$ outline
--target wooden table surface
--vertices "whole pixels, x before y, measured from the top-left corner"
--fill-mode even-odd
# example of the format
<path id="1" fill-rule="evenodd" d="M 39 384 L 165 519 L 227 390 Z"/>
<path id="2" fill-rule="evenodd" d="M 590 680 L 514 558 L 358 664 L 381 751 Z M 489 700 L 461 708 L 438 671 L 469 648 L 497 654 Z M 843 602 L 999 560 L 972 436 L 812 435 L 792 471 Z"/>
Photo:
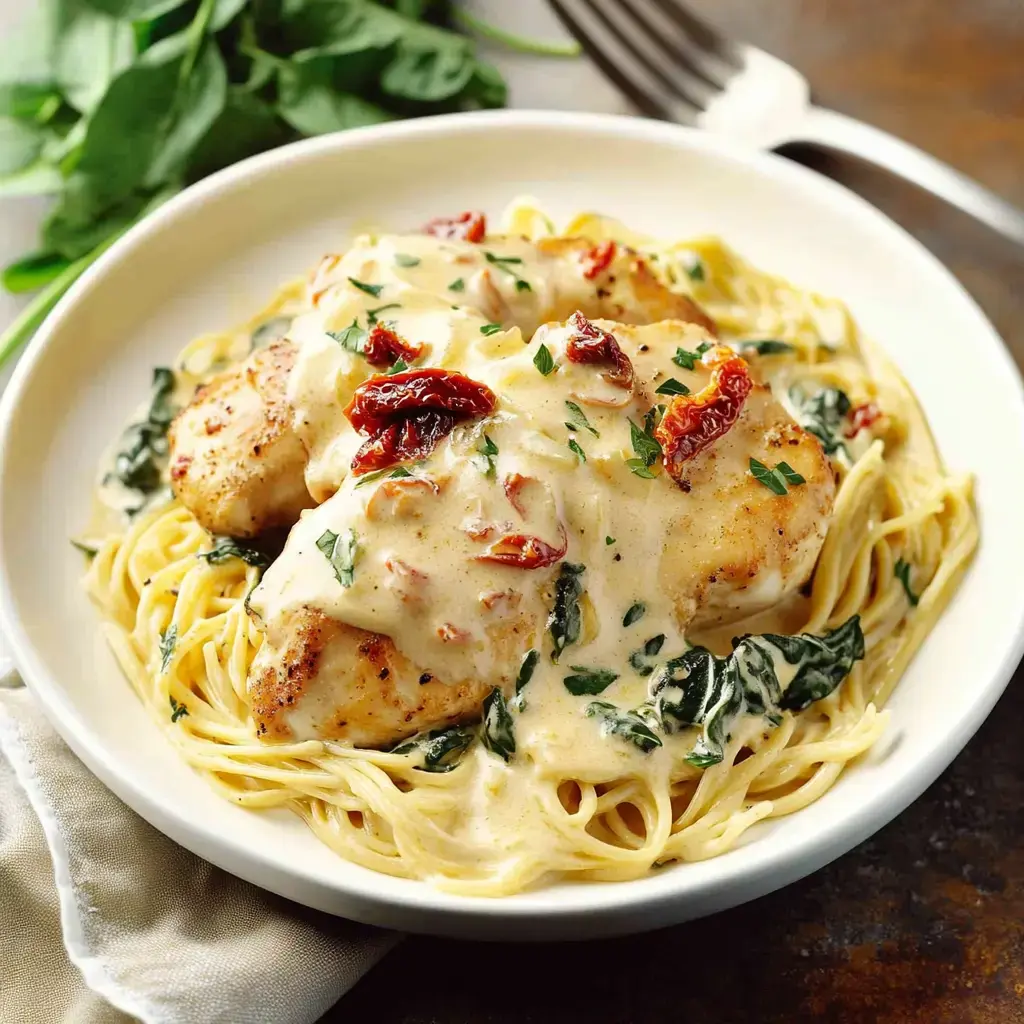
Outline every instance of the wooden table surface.
<path id="1" fill-rule="evenodd" d="M 491 945 L 409 938 L 360 983 L 325 1020 L 415 1024 L 459 1022 L 567 1022 L 684 1021 L 688 1024 L 790 1024 L 810 1019 L 839 1024 L 1015 1024 L 1024 1019 L 1024 675 L 1020 670 L 994 713 L 950 769 L 915 805 L 866 843 L 826 869 L 780 892 L 713 918 L 639 937 L 573 945 Z M 1024 0 L 695 0 L 693 5 L 725 27 L 791 62 L 808 76 L 818 102 L 890 130 L 934 153 L 1024 208 Z M 801 152 L 796 156 L 862 194 L 900 223 L 949 266 L 980 303 L 1024 367 L 1024 253 L 965 217 L 883 173 L 829 155 Z M 965 429 L 983 430 L 983 422 L 965 420 Z"/>

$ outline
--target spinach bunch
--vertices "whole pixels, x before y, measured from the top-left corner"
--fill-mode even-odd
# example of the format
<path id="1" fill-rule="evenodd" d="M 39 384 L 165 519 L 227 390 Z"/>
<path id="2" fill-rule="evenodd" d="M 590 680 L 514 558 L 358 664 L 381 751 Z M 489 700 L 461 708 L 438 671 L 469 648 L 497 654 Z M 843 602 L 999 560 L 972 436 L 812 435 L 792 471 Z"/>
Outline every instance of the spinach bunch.
<path id="1" fill-rule="evenodd" d="M 821 636 L 806 634 L 791 636 L 768 634 L 733 639 L 733 653 L 719 658 L 703 647 L 695 647 L 661 665 L 652 678 L 644 711 L 645 720 L 655 719 L 666 733 L 699 726 L 701 733 L 686 761 L 702 769 L 721 762 L 733 725 L 741 715 L 757 715 L 778 726 L 783 710 L 799 711 L 832 693 L 866 652 L 858 615 L 852 617 L 840 627 Z M 790 681 L 783 691 L 776 666 L 776 658 L 795 668 Z"/>
<path id="2" fill-rule="evenodd" d="M 0 362 L 31 334 L 67 288 L 101 252 L 144 215 L 191 182 L 246 157 L 299 138 L 408 116 L 504 105 L 507 88 L 496 69 L 476 59 L 470 39 L 448 29 L 449 0 L 38 0 L 35 20 L 0 59 L 0 196 L 46 194 L 56 200 L 43 226 L 40 250 L 5 268 L 3 286 L 14 292 L 45 288 L 0 340 Z"/>

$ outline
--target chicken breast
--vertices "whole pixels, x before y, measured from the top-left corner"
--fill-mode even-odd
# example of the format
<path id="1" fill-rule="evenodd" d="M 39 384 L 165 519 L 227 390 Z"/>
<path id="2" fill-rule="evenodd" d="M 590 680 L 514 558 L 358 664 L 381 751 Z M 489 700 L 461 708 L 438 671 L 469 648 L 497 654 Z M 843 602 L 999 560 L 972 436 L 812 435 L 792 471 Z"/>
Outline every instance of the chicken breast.
<path id="1" fill-rule="evenodd" d="M 688 320 L 713 329 L 712 321 L 687 297 L 666 290 L 636 253 L 620 245 L 600 250 L 597 264 L 591 259 L 595 247 L 583 239 L 547 239 L 535 244 L 520 238 L 493 237 L 479 245 L 418 235 L 360 239 L 344 257 L 327 257 L 310 280 L 309 297 L 312 312 L 297 319 L 287 339 L 224 372 L 199 391 L 170 431 L 172 487 L 181 501 L 210 532 L 249 538 L 267 529 L 292 525 L 301 510 L 332 495 L 346 474 L 356 441 L 342 412 L 356 386 L 388 364 L 371 365 L 361 352 L 373 325 L 383 320 L 416 352 L 418 363 L 461 368 L 478 358 L 482 330 L 496 323 L 531 334 L 545 321 L 565 318 L 575 311 L 641 324 L 668 318 Z"/>
<path id="2" fill-rule="evenodd" d="M 457 426 L 433 452 L 395 477 L 348 478 L 330 500 L 304 514 L 249 602 L 266 637 L 250 676 L 253 716 L 266 740 L 322 738 L 383 747 L 419 732 L 479 716 L 481 698 L 495 686 L 510 695 L 526 652 L 541 652 L 531 693 L 564 692 L 563 676 L 574 670 L 614 679 L 636 675 L 637 658 L 652 637 L 667 655 L 680 652 L 688 629 L 735 621 L 782 600 L 808 579 L 825 536 L 836 491 L 832 468 L 818 441 L 798 426 L 750 366 L 695 325 L 677 321 L 630 327 L 575 318 L 568 324 L 546 326 L 521 352 L 474 367 L 473 377 L 499 397 L 492 414 Z M 670 433 L 671 424 L 711 407 L 720 430 L 704 429 L 686 458 Z M 751 474 L 751 458 L 771 468 L 785 461 L 794 482 L 780 494 Z M 743 382 L 741 399 L 731 411 L 723 401 L 729 372 Z M 642 605 L 642 632 L 625 628 L 624 612 Z M 679 349 L 693 356 L 691 370 L 675 363 Z M 552 364 L 534 363 L 543 344 Z M 445 689 L 419 689 L 422 678 Z"/>
<path id="3" fill-rule="evenodd" d="M 198 389 L 191 403 L 176 418 L 169 429 L 171 485 L 177 497 L 210 533 L 249 538 L 269 529 L 293 525 L 302 510 L 314 504 L 304 483 L 303 471 L 307 457 L 304 446 L 292 426 L 292 412 L 286 398 L 286 381 L 296 359 L 296 347 L 282 340 L 254 354 L 246 362 L 223 373 Z"/>

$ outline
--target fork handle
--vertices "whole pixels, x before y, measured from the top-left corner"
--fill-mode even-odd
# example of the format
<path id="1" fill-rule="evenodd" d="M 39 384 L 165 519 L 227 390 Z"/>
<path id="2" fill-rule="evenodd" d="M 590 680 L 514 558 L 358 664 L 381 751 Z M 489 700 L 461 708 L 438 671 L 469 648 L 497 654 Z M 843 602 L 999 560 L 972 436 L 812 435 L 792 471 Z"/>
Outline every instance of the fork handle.
<path id="1" fill-rule="evenodd" d="M 808 142 L 848 153 L 884 168 L 918 185 L 979 220 L 1011 240 L 1024 246 L 1024 212 L 963 174 L 914 146 L 884 131 L 842 114 L 820 107 L 812 106 L 791 140 Z"/>

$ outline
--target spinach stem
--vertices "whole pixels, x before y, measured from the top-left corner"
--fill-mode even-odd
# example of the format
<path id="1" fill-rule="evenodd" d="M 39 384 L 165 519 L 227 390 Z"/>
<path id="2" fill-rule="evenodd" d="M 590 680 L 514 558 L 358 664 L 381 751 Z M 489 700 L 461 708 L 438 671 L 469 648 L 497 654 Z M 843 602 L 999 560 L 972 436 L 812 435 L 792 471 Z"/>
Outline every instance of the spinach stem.
<path id="1" fill-rule="evenodd" d="M 187 81 L 193 69 L 206 34 L 214 9 L 216 0 L 202 0 L 195 16 L 189 27 L 188 49 L 184 57 L 180 70 L 179 81 L 183 84 Z"/>
<path id="2" fill-rule="evenodd" d="M 533 39 L 510 32 L 482 20 L 459 7 L 452 11 L 452 19 L 463 28 L 474 32 L 486 39 L 503 45 L 510 49 L 520 52 L 555 57 L 578 57 L 582 51 L 578 42 L 559 43 Z"/>

